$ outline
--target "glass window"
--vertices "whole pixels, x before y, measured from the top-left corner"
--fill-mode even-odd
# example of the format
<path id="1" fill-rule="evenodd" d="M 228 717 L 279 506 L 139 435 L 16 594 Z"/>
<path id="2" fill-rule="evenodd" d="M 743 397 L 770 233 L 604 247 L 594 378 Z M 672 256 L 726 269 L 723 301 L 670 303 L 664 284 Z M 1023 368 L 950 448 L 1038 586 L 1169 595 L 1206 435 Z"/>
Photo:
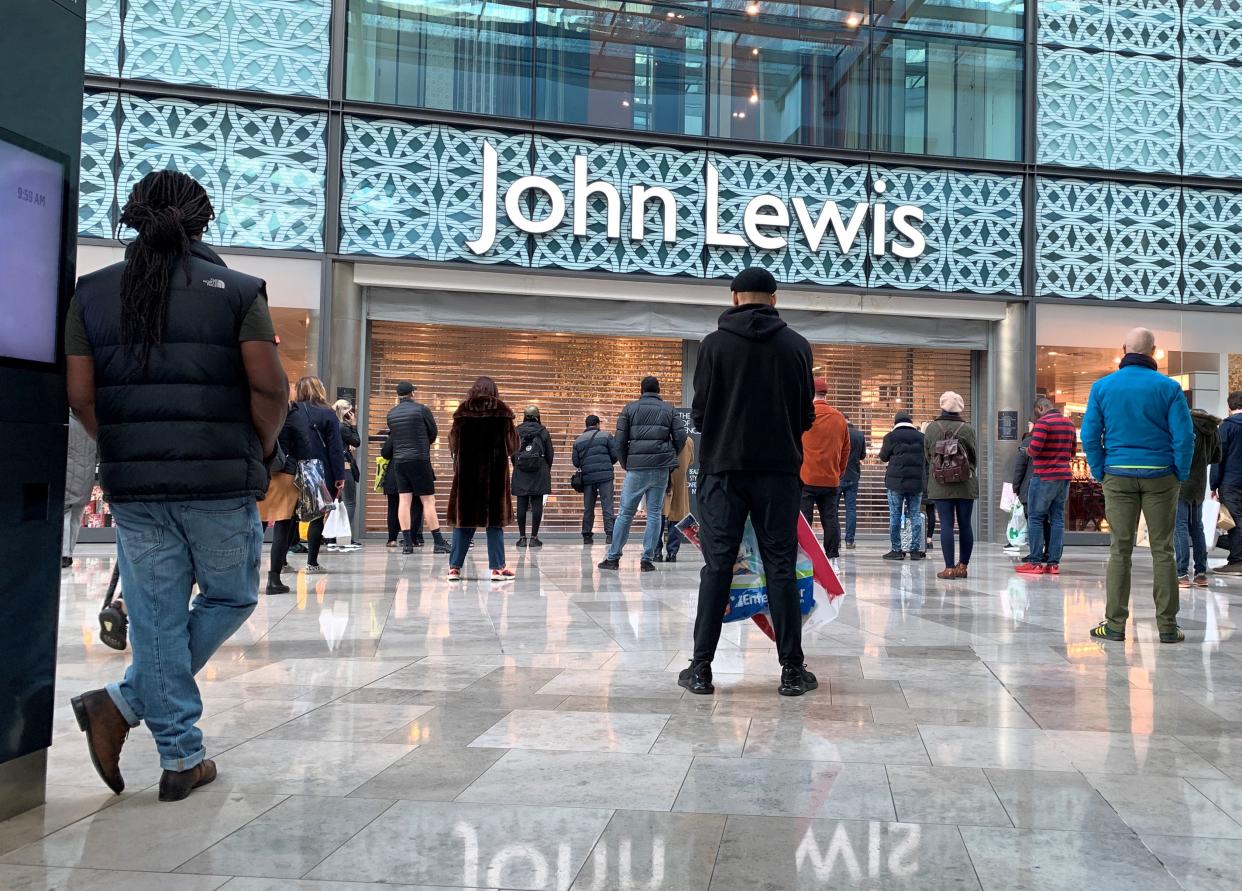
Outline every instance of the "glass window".
<path id="1" fill-rule="evenodd" d="M 767 2 L 763 0 L 711 0 L 711 5 L 714 10 L 734 13 L 758 19 L 769 19 L 773 17 L 793 18 L 857 28 L 863 25 L 868 17 L 870 0 L 811 0 L 787 2 Z"/>
<path id="2" fill-rule="evenodd" d="M 926 0 L 912 3 L 907 0 L 872 0 L 872 15 L 869 23 L 878 28 L 904 28 L 997 39 L 1021 41 L 1024 35 L 1024 0 Z"/>
<path id="3" fill-rule="evenodd" d="M 539 5 L 537 27 L 537 52 L 536 117 L 543 120 L 628 129 L 701 135 L 704 129 L 706 31 L 703 14 L 689 6 L 622 2 L 592 2 L 571 4 Z"/>
<path id="4" fill-rule="evenodd" d="M 406 0 L 351 0 L 349 7 L 346 92 L 350 99 L 480 114 L 528 117 L 530 113 L 531 3 L 518 1 L 410 2 Z"/>
<path id="5" fill-rule="evenodd" d="M 713 107 L 712 136 L 796 144 L 852 148 L 865 148 L 867 111 L 867 31 L 854 28 L 822 28 L 792 19 L 769 17 L 730 17 L 716 15 L 712 39 L 712 73 Z"/>
<path id="6" fill-rule="evenodd" d="M 906 37 L 890 32 L 877 32 L 875 53 L 874 148 L 884 151 L 1018 161 L 1022 155 L 1022 48 L 962 42 L 943 39 Z"/>

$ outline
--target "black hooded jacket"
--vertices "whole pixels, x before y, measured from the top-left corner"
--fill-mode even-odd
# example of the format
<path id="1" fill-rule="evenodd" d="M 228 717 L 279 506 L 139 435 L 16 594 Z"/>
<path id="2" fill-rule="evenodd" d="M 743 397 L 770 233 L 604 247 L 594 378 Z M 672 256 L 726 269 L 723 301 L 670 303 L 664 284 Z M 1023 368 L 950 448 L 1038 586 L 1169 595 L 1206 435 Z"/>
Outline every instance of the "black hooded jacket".
<path id="1" fill-rule="evenodd" d="M 799 474 L 803 460 L 802 435 L 815 421 L 812 353 L 808 341 L 788 327 L 772 305 L 746 304 L 728 309 L 720 317 L 718 330 L 708 335 L 700 345 L 694 377 L 693 423 L 702 435 L 699 451 L 700 473 L 709 474 L 737 471 Z"/>

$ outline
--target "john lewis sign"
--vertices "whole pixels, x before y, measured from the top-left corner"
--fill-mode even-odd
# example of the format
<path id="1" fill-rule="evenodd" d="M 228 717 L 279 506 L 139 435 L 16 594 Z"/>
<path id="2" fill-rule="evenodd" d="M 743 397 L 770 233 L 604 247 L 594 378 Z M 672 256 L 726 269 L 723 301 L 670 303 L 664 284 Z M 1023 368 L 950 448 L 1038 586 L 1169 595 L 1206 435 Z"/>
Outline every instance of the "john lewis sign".
<path id="1" fill-rule="evenodd" d="M 833 200 L 814 203 L 796 195 L 788 203 L 774 194 L 757 194 L 745 206 L 740 231 L 731 231 L 720 224 L 720 173 L 710 160 L 704 163 L 704 204 L 701 215 L 708 247 L 743 248 L 777 251 L 788 247 L 792 218 L 796 218 L 805 247 L 818 254 L 830 229 L 841 254 L 848 254 L 859 241 L 859 235 L 870 215 L 870 243 L 874 256 L 892 255 L 905 259 L 920 258 L 928 247 L 922 229 L 924 209 L 912 204 L 889 205 L 882 199 L 888 186 L 882 178 L 871 183 L 872 200 L 844 206 Z M 592 223 L 591 206 L 593 197 L 603 200 L 606 238 L 620 240 L 623 203 L 629 201 L 631 225 L 627 236 L 634 243 L 646 239 L 646 208 L 653 202 L 659 209 L 664 243 L 678 243 L 678 197 L 670 188 L 656 184 L 631 185 L 628 196 L 606 179 L 593 179 L 585 153 L 573 157 L 572 209 L 568 207 L 564 191 L 548 177 L 528 174 L 513 181 L 504 192 L 503 204 L 507 220 L 520 231 L 536 235 L 548 234 L 564 225 L 568 214 L 574 236 L 585 237 Z M 482 141 L 482 188 L 479 197 L 481 228 L 478 237 L 465 244 L 475 255 L 486 255 L 496 243 L 499 199 L 498 153 L 489 140 Z M 541 194 L 546 212 L 541 216 L 531 213 L 527 193 Z"/>

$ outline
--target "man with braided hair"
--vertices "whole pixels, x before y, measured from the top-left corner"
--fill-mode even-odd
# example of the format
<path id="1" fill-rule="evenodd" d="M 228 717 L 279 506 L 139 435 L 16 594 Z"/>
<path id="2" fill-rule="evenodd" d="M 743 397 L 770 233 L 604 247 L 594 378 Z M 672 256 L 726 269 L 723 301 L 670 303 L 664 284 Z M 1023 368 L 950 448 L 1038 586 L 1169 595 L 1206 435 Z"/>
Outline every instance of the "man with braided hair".
<path id="1" fill-rule="evenodd" d="M 155 171 L 136 183 L 122 211 L 120 223 L 138 232 L 123 261 L 81 278 L 65 322 L 69 404 L 99 447 L 100 481 L 117 527 L 117 557 L 129 619 L 133 660 L 122 681 L 74 697 L 71 702 L 97 772 L 115 793 L 125 789 L 118 762 L 128 731 L 144 720 L 155 739 L 161 762 L 160 801 L 177 801 L 216 778 L 215 764 L 207 759 L 198 723 L 203 707 L 194 676 L 249 616 L 257 601 L 262 530 L 255 501 L 265 495 L 287 406 L 287 388 L 262 280 L 233 271 L 200 239 L 215 213 L 207 193 L 193 178 L 175 171 Z M 200 589 L 191 606 L 188 596 L 195 581 Z"/>

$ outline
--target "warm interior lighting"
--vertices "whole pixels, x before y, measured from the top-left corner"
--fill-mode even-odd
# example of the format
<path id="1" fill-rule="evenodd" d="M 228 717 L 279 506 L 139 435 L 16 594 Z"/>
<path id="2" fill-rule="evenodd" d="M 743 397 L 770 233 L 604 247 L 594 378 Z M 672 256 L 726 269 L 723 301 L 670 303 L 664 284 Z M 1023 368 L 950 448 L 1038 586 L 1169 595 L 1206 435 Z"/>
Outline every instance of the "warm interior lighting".
<path id="1" fill-rule="evenodd" d="M 1154 358 L 1158 361 L 1164 360 L 1166 356 L 1166 352 L 1162 349 L 1156 349 Z"/>
<path id="2" fill-rule="evenodd" d="M 846 18 L 845 23 L 848 28 L 856 28 L 860 26 L 862 22 L 862 15 L 858 13 L 852 13 Z"/>
<path id="3" fill-rule="evenodd" d="M 1057 356 L 1060 354 L 1056 351 L 1051 351 L 1051 350 L 1047 352 L 1048 357 L 1049 356 Z"/>
<path id="4" fill-rule="evenodd" d="M 755 16 L 759 14 L 760 10 L 760 4 L 756 2 L 757 3 L 751 3 L 746 7 L 746 11 L 748 15 Z"/>
<path id="5" fill-rule="evenodd" d="M 757 47 L 752 49 L 752 56 L 758 56 L 759 54 L 759 50 Z"/>
<path id="6" fill-rule="evenodd" d="M 623 107 L 630 107 L 631 104 L 629 100 L 622 100 L 622 102 L 621 103 Z"/>
<path id="7" fill-rule="evenodd" d="M 759 101 L 759 96 L 757 91 L 753 91 L 749 98 L 750 104 L 757 104 Z"/>

